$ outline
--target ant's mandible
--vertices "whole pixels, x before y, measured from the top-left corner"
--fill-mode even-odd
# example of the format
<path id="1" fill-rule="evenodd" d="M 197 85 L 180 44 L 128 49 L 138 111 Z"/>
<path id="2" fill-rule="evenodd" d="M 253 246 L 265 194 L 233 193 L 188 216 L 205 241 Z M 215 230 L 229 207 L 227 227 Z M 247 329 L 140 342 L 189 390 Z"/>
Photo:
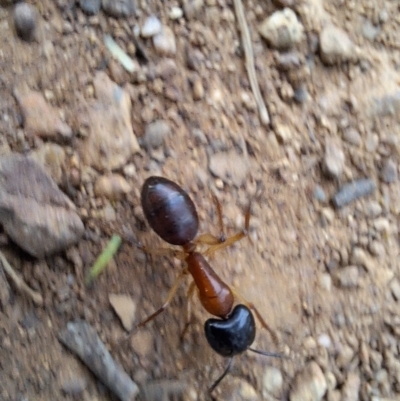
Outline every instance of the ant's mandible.
<path id="1" fill-rule="evenodd" d="M 188 274 L 192 275 L 193 281 L 188 288 L 188 313 L 191 299 L 196 289 L 201 303 L 210 314 L 218 317 L 206 320 L 204 327 L 206 339 L 213 350 L 222 356 L 231 358 L 227 368 L 212 386 L 209 391 L 213 391 L 230 369 L 234 356 L 248 350 L 268 356 L 282 357 L 278 354 L 255 350 L 250 347 L 255 338 L 256 329 L 254 317 L 251 310 L 255 313 L 262 326 L 268 330 L 277 344 L 276 335 L 269 327 L 253 304 L 247 301 L 234 289 L 222 281 L 205 258 L 224 248 L 229 246 L 247 236 L 250 217 L 250 207 L 246 210 L 245 219 L 245 228 L 237 234 L 227 238 L 223 235 L 223 226 L 221 205 L 215 197 L 221 234 L 219 238 L 211 234 L 204 234 L 197 237 L 199 222 L 195 205 L 187 193 L 177 184 L 172 181 L 162 177 L 151 176 L 144 182 L 141 193 L 141 202 L 144 214 L 151 228 L 165 241 L 170 244 L 182 247 L 182 252 L 173 254 L 186 262 L 186 266 L 176 279 L 163 306 L 139 324 L 138 327 L 142 327 L 162 312 L 171 301 L 184 277 Z M 154 250 L 141 246 L 145 252 L 162 254 L 171 253 L 172 249 L 159 249 Z M 202 253 L 196 250 L 199 243 L 209 247 Z M 234 296 L 240 299 L 242 303 L 234 306 Z M 185 331 L 188 325 L 187 321 Z"/>

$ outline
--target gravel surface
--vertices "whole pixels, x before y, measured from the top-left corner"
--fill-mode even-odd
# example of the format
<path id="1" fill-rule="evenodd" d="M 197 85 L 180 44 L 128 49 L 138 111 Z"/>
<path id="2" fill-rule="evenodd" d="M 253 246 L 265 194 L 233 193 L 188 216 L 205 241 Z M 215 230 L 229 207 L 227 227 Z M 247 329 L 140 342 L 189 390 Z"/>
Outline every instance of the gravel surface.
<path id="1" fill-rule="evenodd" d="M 162 305 L 183 264 L 168 251 L 146 256 L 137 245 L 137 241 L 152 249 L 167 247 L 149 228 L 140 205 L 140 188 L 149 175 L 161 175 L 178 182 L 196 203 L 202 233 L 221 234 L 213 193 L 222 205 L 225 234 L 229 236 L 245 227 L 244 212 L 251 201 L 249 238 L 215 254 L 209 261 L 219 275 L 253 303 L 280 339 L 277 347 L 258 325 L 254 349 L 280 353 L 288 358 L 269 358 L 249 352 L 235 358 L 233 368 L 213 394 L 217 400 L 265 400 L 394 401 L 400 398 L 399 326 L 400 279 L 399 244 L 400 35 L 398 2 L 386 0 L 331 1 L 315 0 L 276 0 L 271 2 L 211 0 L 143 2 L 129 0 L 107 1 L 32 0 L 28 3 L 0 0 L 0 250 L 22 284 L 16 285 L 0 262 L 0 400 L 113 400 L 109 382 L 100 384 L 83 363 L 59 344 L 58 335 L 71 321 L 83 320 L 122 371 L 141 389 L 135 399 L 157 400 L 176 399 L 208 401 L 207 390 L 225 368 L 227 362 L 208 347 L 202 328 L 209 316 L 193 298 L 191 323 L 182 340 L 187 303 L 185 282 L 166 311 L 140 331 L 126 332 Z M 83 279 L 114 233 L 122 237 L 124 243 L 102 274 L 87 288 Z M 22 287 L 42 296 L 36 304 Z M 5 167 L 12 156 L 12 168 Z"/>

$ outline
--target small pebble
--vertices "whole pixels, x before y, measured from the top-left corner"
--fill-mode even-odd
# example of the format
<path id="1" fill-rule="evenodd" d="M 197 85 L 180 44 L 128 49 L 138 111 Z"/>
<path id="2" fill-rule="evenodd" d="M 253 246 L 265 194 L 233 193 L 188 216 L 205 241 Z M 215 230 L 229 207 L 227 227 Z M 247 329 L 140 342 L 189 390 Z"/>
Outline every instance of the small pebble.
<path id="1" fill-rule="evenodd" d="M 96 181 L 94 187 L 94 191 L 95 195 L 101 197 L 103 196 L 109 199 L 115 200 L 119 199 L 124 195 L 128 193 L 132 190 L 131 186 L 125 179 L 125 178 L 118 174 L 111 174 L 102 176 Z"/>
<path id="2" fill-rule="evenodd" d="M 390 229 L 390 223 L 388 219 L 384 217 L 378 217 L 373 221 L 373 225 L 375 229 L 379 232 L 389 233 Z"/>
<path id="3" fill-rule="evenodd" d="M 263 392 L 276 396 L 280 396 L 279 395 L 282 389 L 283 381 L 283 377 L 281 371 L 277 368 L 271 366 L 267 366 L 264 370 L 263 379 Z"/>
<path id="4" fill-rule="evenodd" d="M 204 0 L 188 0 L 183 3 L 183 8 L 185 15 L 185 17 L 189 20 L 194 18 L 198 15 L 199 11 L 203 8 L 204 4 Z"/>
<path id="5" fill-rule="evenodd" d="M 376 190 L 376 186 L 375 182 L 371 179 L 366 178 L 354 181 L 344 185 L 340 189 L 333 197 L 332 201 L 334 206 L 338 209 L 343 207 L 348 204 L 360 198 L 371 194 Z"/>
<path id="6" fill-rule="evenodd" d="M 371 41 L 374 41 L 381 31 L 381 28 L 378 26 L 374 26 L 370 20 L 366 19 L 362 25 L 361 30 L 362 35 L 367 39 Z"/>
<path id="7" fill-rule="evenodd" d="M 364 142 L 365 148 L 368 152 L 372 153 L 376 152 L 377 149 L 379 144 L 379 137 L 376 133 L 368 132 L 366 138 Z"/>
<path id="8" fill-rule="evenodd" d="M 327 394 L 327 400 L 330 401 L 341 401 L 341 391 L 336 389 L 332 389 L 334 390 L 328 390 Z"/>
<path id="9" fill-rule="evenodd" d="M 337 386 L 337 380 L 333 372 L 332 372 L 328 370 L 328 371 L 325 372 L 325 375 L 327 383 L 328 391 L 331 390 L 335 389 Z M 329 400 L 329 395 L 328 398 Z"/>
<path id="10" fill-rule="evenodd" d="M 172 7 L 169 13 L 169 18 L 172 20 L 176 20 L 182 18 L 183 14 L 183 12 L 182 8 L 175 6 L 173 7 Z"/>
<path id="11" fill-rule="evenodd" d="M 327 349 L 331 348 L 332 344 L 331 338 L 330 338 L 328 334 L 322 334 L 318 337 L 317 341 L 319 345 Z"/>
<path id="12" fill-rule="evenodd" d="M 66 156 L 65 151 L 63 147 L 53 143 L 47 142 L 41 146 L 30 153 L 30 156 L 42 166 L 59 185 L 62 182 L 63 172 L 65 165 Z"/>
<path id="13" fill-rule="evenodd" d="M 350 128 L 344 130 L 343 133 L 343 140 L 350 144 L 355 145 L 353 146 L 358 146 L 361 144 L 362 140 L 360 133 L 355 128 L 351 127 L 348 127 Z"/>
<path id="14" fill-rule="evenodd" d="M 352 252 L 351 259 L 351 263 L 355 265 L 363 266 L 366 270 L 370 272 L 374 270 L 375 266 L 374 262 L 368 253 L 362 248 L 358 247 L 354 247 Z"/>
<path id="15" fill-rule="evenodd" d="M 339 284 L 341 286 L 345 288 L 354 288 L 358 286 L 359 282 L 359 272 L 357 266 L 346 266 L 346 267 L 339 269 L 335 272 L 335 277 Z"/>
<path id="16" fill-rule="evenodd" d="M 304 339 L 302 344 L 303 348 L 307 351 L 312 351 L 316 349 L 317 347 L 317 343 L 313 336 L 309 336 Z"/>
<path id="17" fill-rule="evenodd" d="M 40 92 L 30 91 L 28 87 L 22 86 L 21 88 L 15 87 L 14 94 L 21 108 L 25 131 L 28 135 L 37 136 L 47 139 L 58 140 L 56 139 L 70 140 L 73 134 L 72 130 L 60 117 L 60 110 L 52 106 L 48 103 Z"/>
<path id="18" fill-rule="evenodd" d="M 346 380 L 342 389 L 342 396 L 341 400 L 344 401 L 358 401 L 359 399 L 359 393 L 361 382 L 361 380 L 359 374 L 355 372 L 349 372 L 347 376 Z"/>
<path id="19" fill-rule="evenodd" d="M 193 128 L 192 132 L 191 130 L 191 135 L 193 138 L 197 146 L 198 145 L 206 145 L 208 142 L 207 138 L 203 131 L 201 129 L 197 128 Z"/>
<path id="20" fill-rule="evenodd" d="M 283 143 L 284 144 L 288 143 L 292 140 L 293 136 L 292 128 L 288 125 L 277 123 L 274 128 L 275 135 L 279 142 Z"/>
<path id="21" fill-rule="evenodd" d="M 238 154 L 235 150 L 228 152 L 220 152 L 213 154 L 209 157 L 209 162 L 208 166 L 211 173 L 215 176 L 219 178 L 224 182 L 228 184 L 232 184 L 237 187 L 239 187 L 244 184 L 247 178 L 249 171 L 249 165 L 246 160 L 243 156 Z"/>
<path id="22" fill-rule="evenodd" d="M 271 15 L 271 16 L 264 20 L 259 29 L 261 35 L 272 47 L 283 50 L 291 48 L 295 44 L 300 42 L 303 37 L 303 33 L 304 29 L 302 24 L 299 21 L 294 11 L 289 8 L 286 8 L 281 11 L 277 11 Z"/>
<path id="23" fill-rule="evenodd" d="M 385 161 L 381 170 L 380 175 L 381 179 L 386 183 L 392 183 L 397 181 L 398 180 L 398 176 L 397 165 L 394 161 L 394 160 L 390 158 Z"/>
<path id="24" fill-rule="evenodd" d="M 309 95 L 307 89 L 303 86 L 301 86 L 297 88 L 296 89 L 294 92 L 294 99 L 299 103 L 304 103 L 309 99 Z"/>
<path id="25" fill-rule="evenodd" d="M 173 56 L 176 52 L 176 45 L 175 36 L 171 28 L 167 26 L 163 26 L 161 30 L 158 34 L 153 37 L 153 43 L 156 50 L 159 54 Z"/>
<path id="26" fill-rule="evenodd" d="M 234 401 L 256 401 L 260 398 L 253 386 L 245 380 L 237 377 L 233 377 L 228 381 L 222 382 L 220 386 L 221 395 L 221 399 L 225 400 Z"/>
<path id="27" fill-rule="evenodd" d="M 160 20 L 155 16 L 149 16 L 145 21 L 143 26 L 141 30 L 141 36 L 145 38 L 148 38 L 152 37 L 161 32 L 162 26 Z"/>
<path id="28" fill-rule="evenodd" d="M 372 255 L 377 257 L 381 259 L 385 256 L 386 252 L 384 244 L 376 240 L 373 240 L 369 245 L 368 249 L 371 253 Z"/>
<path id="29" fill-rule="evenodd" d="M 356 52 L 356 48 L 352 42 L 349 38 L 346 32 L 332 25 L 328 25 L 324 28 L 323 28 L 320 34 L 320 55 L 323 62 L 327 65 L 331 65 L 351 60 L 355 58 Z"/>
<path id="30" fill-rule="evenodd" d="M 313 195 L 316 200 L 322 203 L 324 203 L 327 201 L 327 197 L 325 192 L 321 186 L 317 185 L 316 185 L 314 189 L 314 191 Z"/>
<path id="31" fill-rule="evenodd" d="M 294 69 L 299 69 L 301 65 L 301 60 L 300 55 L 296 52 L 292 51 L 281 54 L 283 53 L 278 53 L 276 57 L 277 64 L 278 68 L 284 71 L 288 71 Z"/>
<path id="32" fill-rule="evenodd" d="M 102 209 L 99 212 L 98 219 L 101 220 L 108 222 L 116 221 L 117 216 L 116 212 L 114 208 L 111 204 L 106 204 L 106 206 Z"/>
<path id="33" fill-rule="evenodd" d="M 130 163 L 123 167 L 123 172 L 126 177 L 133 178 L 137 173 L 136 167 L 134 164 Z"/>
<path id="34" fill-rule="evenodd" d="M 130 296 L 122 294 L 109 294 L 109 301 L 114 310 L 118 316 L 121 320 L 122 324 L 127 331 L 132 330 L 136 312 L 136 304 Z"/>
<path id="35" fill-rule="evenodd" d="M 61 388 L 64 393 L 71 396 L 77 396 L 83 392 L 86 388 L 87 386 L 87 382 L 85 378 L 77 376 L 73 376 L 63 380 L 61 384 Z"/>
<path id="36" fill-rule="evenodd" d="M 334 178 L 339 178 L 343 172 L 345 164 L 345 156 L 339 141 L 331 138 L 327 138 L 325 144 L 324 167 L 324 171 L 327 176 Z"/>
<path id="37" fill-rule="evenodd" d="M 204 95 L 204 88 L 202 80 L 200 77 L 196 77 L 193 82 L 192 86 L 193 94 L 193 99 L 195 100 L 199 100 L 203 99 Z"/>
<path id="38" fill-rule="evenodd" d="M 378 18 L 379 16 L 379 22 L 383 24 L 383 23 L 387 22 L 389 18 L 389 14 L 386 8 L 383 8 L 380 12 Z"/>
<path id="39" fill-rule="evenodd" d="M 17 33 L 20 38 L 26 41 L 31 41 L 35 38 L 35 34 L 37 23 L 37 11 L 35 7 L 29 4 L 23 2 L 16 4 L 14 12 L 14 20 L 15 28 Z"/>
<path id="40" fill-rule="evenodd" d="M 326 291 L 331 291 L 332 285 L 332 281 L 331 277 L 329 273 L 323 273 L 319 278 L 319 283 L 322 289 Z"/>
<path id="41" fill-rule="evenodd" d="M 345 369 L 350 363 L 354 357 L 355 353 L 353 349 L 348 345 L 346 344 L 347 345 L 343 345 L 336 359 L 337 366 L 341 369 Z"/>
<path id="42" fill-rule="evenodd" d="M 100 10 L 101 4 L 101 0 L 80 0 L 79 3 L 79 4 L 81 8 L 86 14 L 91 15 L 96 15 Z"/>
<path id="43" fill-rule="evenodd" d="M 141 395 L 140 399 L 144 400 L 153 401 L 161 401 L 176 400 L 176 399 L 189 401 L 197 399 L 197 395 L 195 390 L 193 388 L 189 387 L 187 381 L 169 380 L 165 379 L 161 380 L 152 381 L 144 383 L 141 387 Z M 195 395 L 193 397 L 193 390 Z"/>
<path id="44" fill-rule="evenodd" d="M 327 383 L 323 373 L 321 369 L 317 363 L 311 360 L 303 370 L 297 374 L 292 385 L 289 396 L 290 401 L 321 401 L 327 390 Z"/>
<path id="45" fill-rule="evenodd" d="M 329 207 L 326 207 L 321 210 L 321 215 L 325 220 L 327 222 L 331 224 L 333 222 L 335 215 L 333 209 Z"/>
<path id="46" fill-rule="evenodd" d="M 400 299 L 400 283 L 398 279 L 396 278 L 390 282 L 389 287 L 392 294 L 396 301 L 399 301 Z"/>
<path id="47" fill-rule="evenodd" d="M 116 18 L 125 17 L 131 16 L 135 11 L 135 0 L 102 0 L 102 7 L 105 13 L 111 16 Z"/>
<path id="48" fill-rule="evenodd" d="M 396 117 L 397 121 L 400 121 L 400 92 L 399 90 L 395 92 L 384 96 L 379 98 L 376 98 L 372 109 L 373 113 L 377 115 L 382 116 L 392 115 Z"/>
<path id="49" fill-rule="evenodd" d="M 371 200 L 372 201 L 367 202 L 365 208 L 366 215 L 370 218 L 375 218 L 379 216 L 382 212 L 382 207 L 379 203 L 379 202 Z"/>
<path id="50" fill-rule="evenodd" d="M 146 126 L 144 135 L 143 140 L 144 145 L 147 149 L 156 148 L 160 147 L 164 142 L 166 137 L 170 135 L 171 129 L 168 123 L 164 120 L 156 120 Z"/>

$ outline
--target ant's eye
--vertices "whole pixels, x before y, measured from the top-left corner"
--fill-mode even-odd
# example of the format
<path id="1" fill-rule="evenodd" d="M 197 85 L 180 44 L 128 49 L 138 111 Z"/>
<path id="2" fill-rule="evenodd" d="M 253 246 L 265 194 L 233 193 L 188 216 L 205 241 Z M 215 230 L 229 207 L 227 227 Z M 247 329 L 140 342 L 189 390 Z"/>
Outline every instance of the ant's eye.
<path id="1" fill-rule="evenodd" d="M 204 329 L 207 340 L 213 350 L 222 356 L 229 357 L 242 353 L 253 343 L 255 336 L 255 323 L 254 318 L 250 310 L 245 305 L 237 305 L 229 316 L 225 320 L 215 319 L 208 319 L 205 323 Z"/>

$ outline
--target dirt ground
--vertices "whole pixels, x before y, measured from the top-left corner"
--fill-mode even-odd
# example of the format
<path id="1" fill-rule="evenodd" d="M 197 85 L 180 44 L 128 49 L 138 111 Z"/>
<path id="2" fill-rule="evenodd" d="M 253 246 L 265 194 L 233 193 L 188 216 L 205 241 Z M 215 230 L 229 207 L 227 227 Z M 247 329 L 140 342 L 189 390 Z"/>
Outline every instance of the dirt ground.
<path id="1" fill-rule="evenodd" d="M 185 321 L 187 279 L 168 310 L 129 339 L 109 302 L 109 294 L 129 294 L 136 305 L 135 322 L 143 319 L 162 304 L 182 264 L 167 257 L 150 258 L 125 241 L 107 270 L 87 289 L 82 278 L 112 234 L 129 235 L 149 246 L 165 246 L 145 222 L 140 203 L 140 187 L 149 175 L 162 175 L 179 183 L 194 199 L 201 221 L 200 232 L 218 233 L 217 217 L 211 195 L 214 191 L 222 204 L 227 234 L 234 233 L 244 227 L 243 211 L 253 198 L 249 237 L 215 255 L 210 262 L 220 276 L 252 301 L 279 337 L 280 345 L 275 346 L 267 332 L 259 327 L 253 348 L 286 354 L 287 359 L 269 358 L 247 352 L 236 358 L 233 369 L 214 394 L 220 400 L 400 400 L 399 323 L 400 282 L 398 223 L 400 196 L 398 177 L 400 102 L 400 7 L 397 1 L 373 0 L 242 1 L 251 33 L 258 81 L 271 118 L 270 126 L 261 125 L 247 75 L 240 35 L 232 0 L 189 1 L 183 5 L 174 0 L 138 2 L 135 15 L 116 19 L 101 11 L 91 18 L 82 12 L 77 1 L 30 1 L 38 10 L 38 35 L 32 42 L 21 41 L 14 30 L 13 3 L 0 1 L 0 152 L 28 153 L 53 140 L 63 147 L 69 160 L 79 154 L 79 133 L 65 142 L 28 134 L 13 89 L 22 82 L 45 97 L 48 103 L 62 110 L 64 120 L 73 128 L 78 98 L 93 98 L 93 78 L 101 70 L 128 92 L 132 101 L 131 123 L 142 149 L 128 158 L 135 173 L 128 175 L 122 167 L 113 170 L 126 178 L 132 189 L 120 200 L 112 201 L 93 195 L 93 182 L 105 171 L 91 170 L 90 177 L 70 191 L 61 181 L 60 186 L 74 202 L 86 228 L 82 240 L 65 251 L 38 261 L 22 251 L 1 231 L 0 248 L 29 285 L 44 296 L 44 307 L 38 307 L 16 290 L 0 269 L 0 400 L 111 400 L 116 398 L 58 340 L 58 334 L 71 320 L 84 319 L 96 329 L 110 352 L 140 386 L 159 379 L 166 388 L 174 380 L 182 394 L 165 399 L 207 400 L 206 390 L 225 368 L 226 362 L 209 348 L 201 328 L 208 316 L 195 301 L 191 327 L 182 342 L 179 337 Z M 278 50 L 267 44 L 257 32 L 262 21 L 286 4 L 294 9 L 305 30 L 301 40 L 288 50 Z M 330 23 L 347 33 L 356 50 L 329 66 L 320 59 L 320 32 Z M 170 26 L 176 39 L 176 53 L 168 56 L 157 53 L 151 39 L 139 38 L 135 44 L 133 32 L 151 15 L 157 16 L 164 26 Z M 330 200 L 345 183 L 367 177 L 377 184 L 374 192 L 337 209 Z M 106 32 L 137 62 L 138 70 L 129 75 L 102 44 Z M 160 148 L 152 149 L 144 135 L 149 123 L 161 119 L 171 127 Z M 173 6 L 182 7 L 184 15 L 174 21 L 169 15 Z M 113 218 L 107 218 L 102 211 L 106 206 L 114 209 Z M 311 360 L 316 362 L 317 372 L 306 375 Z M 271 371 L 284 379 L 282 384 L 271 379 Z"/>

